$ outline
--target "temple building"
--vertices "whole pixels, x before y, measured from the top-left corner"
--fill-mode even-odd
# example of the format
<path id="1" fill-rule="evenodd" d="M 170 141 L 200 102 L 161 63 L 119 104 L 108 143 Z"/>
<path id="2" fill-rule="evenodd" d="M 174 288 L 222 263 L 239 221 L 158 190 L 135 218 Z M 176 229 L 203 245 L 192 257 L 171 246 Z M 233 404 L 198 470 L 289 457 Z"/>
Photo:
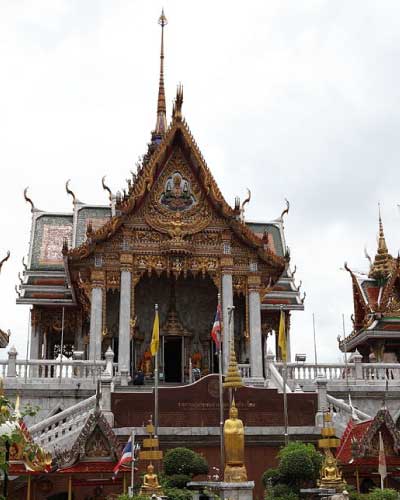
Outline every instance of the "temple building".
<path id="1" fill-rule="evenodd" d="M 384 404 L 373 418 L 361 422 L 355 418 L 350 419 L 341 439 L 336 457 L 340 464 L 346 481 L 356 487 L 359 492 L 366 493 L 380 485 L 380 477 L 377 473 L 379 464 L 379 433 L 382 437 L 388 474 L 385 480 L 385 487 L 398 489 L 400 474 L 399 470 L 400 462 L 400 431 L 387 408 Z"/>
<path id="2" fill-rule="evenodd" d="M 388 362 L 396 363 L 400 361 L 400 257 L 394 258 L 389 254 L 385 238 L 381 216 L 379 213 L 379 235 L 377 252 L 373 261 L 367 256 L 370 262 L 369 275 L 353 272 L 345 263 L 345 267 L 350 274 L 352 281 L 354 306 L 353 325 L 353 331 L 347 338 L 340 341 L 339 346 L 342 352 L 351 352 L 357 349 L 363 357 L 363 361 Z"/>
<path id="3" fill-rule="evenodd" d="M 150 375 L 154 369 L 149 351 L 155 303 L 159 308 L 161 331 L 160 372 L 166 382 L 186 382 L 190 365 L 199 367 L 203 375 L 218 371 L 217 357 L 210 333 L 220 296 L 225 339 L 230 338 L 228 324 L 232 330 L 239 363 L 246 364 L 253 380 L 264 377 L 267 341 L 276 343 L 280 310 L 286 314 L 288 342 L 290 347 L 290 312 L 303 309 L 303 301 L 289 266 L 289 252 L 285 242 L 283 218 L 288 208 L 276 220 L 261 222 L 245 221 L 245 203 L 236 198 L 233 208 L 223 197 L 182 113 L 183 89 L 179 86 L 174 103 L 171 121 L 167 121 L 164 85 L 164 27 L 167 19 L 162 15 L 160 71 L 156 124 L 146 153 L 122 191 L 113 194 L 103 181 L 103 187 L 108 193 L 109 203 L 102 207 L 80 202 L 66 182 L 66 191 L 72 196 L 72 212 L 58 213 L 37 209 L 25 190 L 25 198 L 31 205 L 32 225 L 28 259 L 17 303 L 32 305 L 31 316 L 30 359 L 54 359 L 61 355 L 81 359 L 101 359 L 109 346 L 113 350 L 118 373 L 125 382 L 135 370 L 141 369 Z M 225 371 L 228 364 L 229 344 L 226 340 L 223 344 L 223 365 Z M 228 320 L 229 312 L 234 305 L 233 319 Z"/>

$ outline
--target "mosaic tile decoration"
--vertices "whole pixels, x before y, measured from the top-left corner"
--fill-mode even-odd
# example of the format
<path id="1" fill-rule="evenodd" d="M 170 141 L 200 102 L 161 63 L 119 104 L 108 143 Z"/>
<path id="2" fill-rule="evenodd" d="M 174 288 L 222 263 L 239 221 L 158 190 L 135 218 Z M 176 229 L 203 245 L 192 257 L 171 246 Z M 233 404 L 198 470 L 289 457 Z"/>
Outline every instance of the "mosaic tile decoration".
<path id="1" fill-rule="evenodd" d="M 280 231 L 274 224 L 270 223 L 245 223 L 257 236 L 259 236 L 261 239 L 265 230 L 269 235 L 270 248 L 273 252 L 279 256 L 284 256 L 283 247 Z"/>
<path id="2" fill-rule="evenodd" d="M 64 239 L 68 240 L 69 247 L 72 241 L 72 216 L 48 215 L 40 216 L 35 222 L 31 267 L 33 269 L 63 269 L 63 265 L 62 248 Z"/>
<path id="3" fill-rule="evenodd" d="M 111 215 L 111 211 L 109 207 L 85 207 L 80 209 L 78 213 L 77 229 L 76 238 L 76 246 L 81 245 L 86 239 L 86 231 L 88 222 L 90 219 L 92 223 L 92 227 L 94 231 L 103 225 L 110 219 Z"/>

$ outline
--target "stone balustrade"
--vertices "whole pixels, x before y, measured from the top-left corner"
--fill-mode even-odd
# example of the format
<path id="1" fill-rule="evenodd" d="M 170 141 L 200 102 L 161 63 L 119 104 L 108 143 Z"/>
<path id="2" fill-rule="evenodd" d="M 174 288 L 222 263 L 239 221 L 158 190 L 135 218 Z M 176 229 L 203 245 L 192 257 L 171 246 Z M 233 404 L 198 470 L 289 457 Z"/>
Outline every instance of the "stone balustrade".
<path id="1" fill-rule="evenodd" d="M 342 384 L 349 380 L 353 381 L 358 380 L 370 384 L 382 384 L 382 381 L 389 380 L 400 380 L 400 363 L 362 363 L 357 361 L 346 363 L 323 363 L 319 364 L 299 363 L 287 363 L 287 380 L 296 384 L 301 384 L 305 382 L 313 382 L 319 376 L 323 376 L 332 386 L 332 383 Z M 284 363 L 278 362 L 273 364 L 281 374 L 283 373 Z"/>
<path id="2" fill-rule="evenodd" d="M 249 364 L 238 364 L 239 371 L 243 379 L 247 379 L 251 378 L 251 365 Z"/>
<path id="3" fill-rule="evenodd" d="M 29 428 L 30 433 L 33 439 L 47 450 L 51 450 L 65 439 L 71 439 L 74 434 L 80 432 L 90 412 L 94 410 L 96 402 L 96 394 L 55 415 L 43 420 Z"/>
<path id="4" fill-rule="evenodd" d="M 18 354 L 13 346 L 8 352 L 8 359 L 0 360 L 0 376 L 7 381 L 8 387 L 12 385 L 13 380 L 19 383 L 29 383 L 29 384 L 60 381 L 64 385 L 81 381 L 93 382 L 102 374 L 107 373 L 111 378 L 117 375 L 117 363 L 113 363 L 114 353 L 110 349 L 105 353 L 105 360 L 95 360 L 73 359 L 66 358 L 53 360 L 47 360 L 43 359 L 37 360 L 27 359 L 29 360 L 18 359 Z"/>

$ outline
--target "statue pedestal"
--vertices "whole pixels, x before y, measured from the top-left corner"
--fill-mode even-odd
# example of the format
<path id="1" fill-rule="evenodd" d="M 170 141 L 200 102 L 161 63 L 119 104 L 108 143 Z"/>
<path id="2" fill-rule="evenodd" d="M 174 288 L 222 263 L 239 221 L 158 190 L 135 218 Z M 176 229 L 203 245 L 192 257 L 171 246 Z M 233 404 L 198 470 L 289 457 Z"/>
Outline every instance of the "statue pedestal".
<path id="1" fill-rule="evenodd" d="M 221 500 L 235 499 L 236 500 L 253 500 L 253 492 L 255 484 L 254 481 L 238 482 L 224 482 L 200 481 L 198 482 L 191 482 L 187 485 L 192 491 L 192 496 L 193 500 L 199 500 L 200 495 L 204 493 L 207 494 L 207 490 L 217 494 Z"/>

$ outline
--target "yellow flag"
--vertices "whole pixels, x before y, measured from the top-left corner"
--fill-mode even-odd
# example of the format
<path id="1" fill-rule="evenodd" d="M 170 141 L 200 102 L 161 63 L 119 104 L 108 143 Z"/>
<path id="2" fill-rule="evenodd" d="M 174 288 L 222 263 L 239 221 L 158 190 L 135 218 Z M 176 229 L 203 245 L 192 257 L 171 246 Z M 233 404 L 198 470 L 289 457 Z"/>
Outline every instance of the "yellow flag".
<path id="1" fill-rule="evenodd" d="M 281 310 L 280 315 L 279 332 L 278 341 L 278 345 L 280 348 L 282 361 L 287 361 L 287 347 L 286 342 L 285 321 L 285 315 L 283 311 L 284 310 Z"/>
<path id="2" fill-rule="evenodd" d="M 152 356 L 155 356 L 158 351 L 159 347 L 159 321 L 158 310 L 156 310 L 155 315 L 153 327 L 152 337 L 151 342 L 150 349 Z"/>

